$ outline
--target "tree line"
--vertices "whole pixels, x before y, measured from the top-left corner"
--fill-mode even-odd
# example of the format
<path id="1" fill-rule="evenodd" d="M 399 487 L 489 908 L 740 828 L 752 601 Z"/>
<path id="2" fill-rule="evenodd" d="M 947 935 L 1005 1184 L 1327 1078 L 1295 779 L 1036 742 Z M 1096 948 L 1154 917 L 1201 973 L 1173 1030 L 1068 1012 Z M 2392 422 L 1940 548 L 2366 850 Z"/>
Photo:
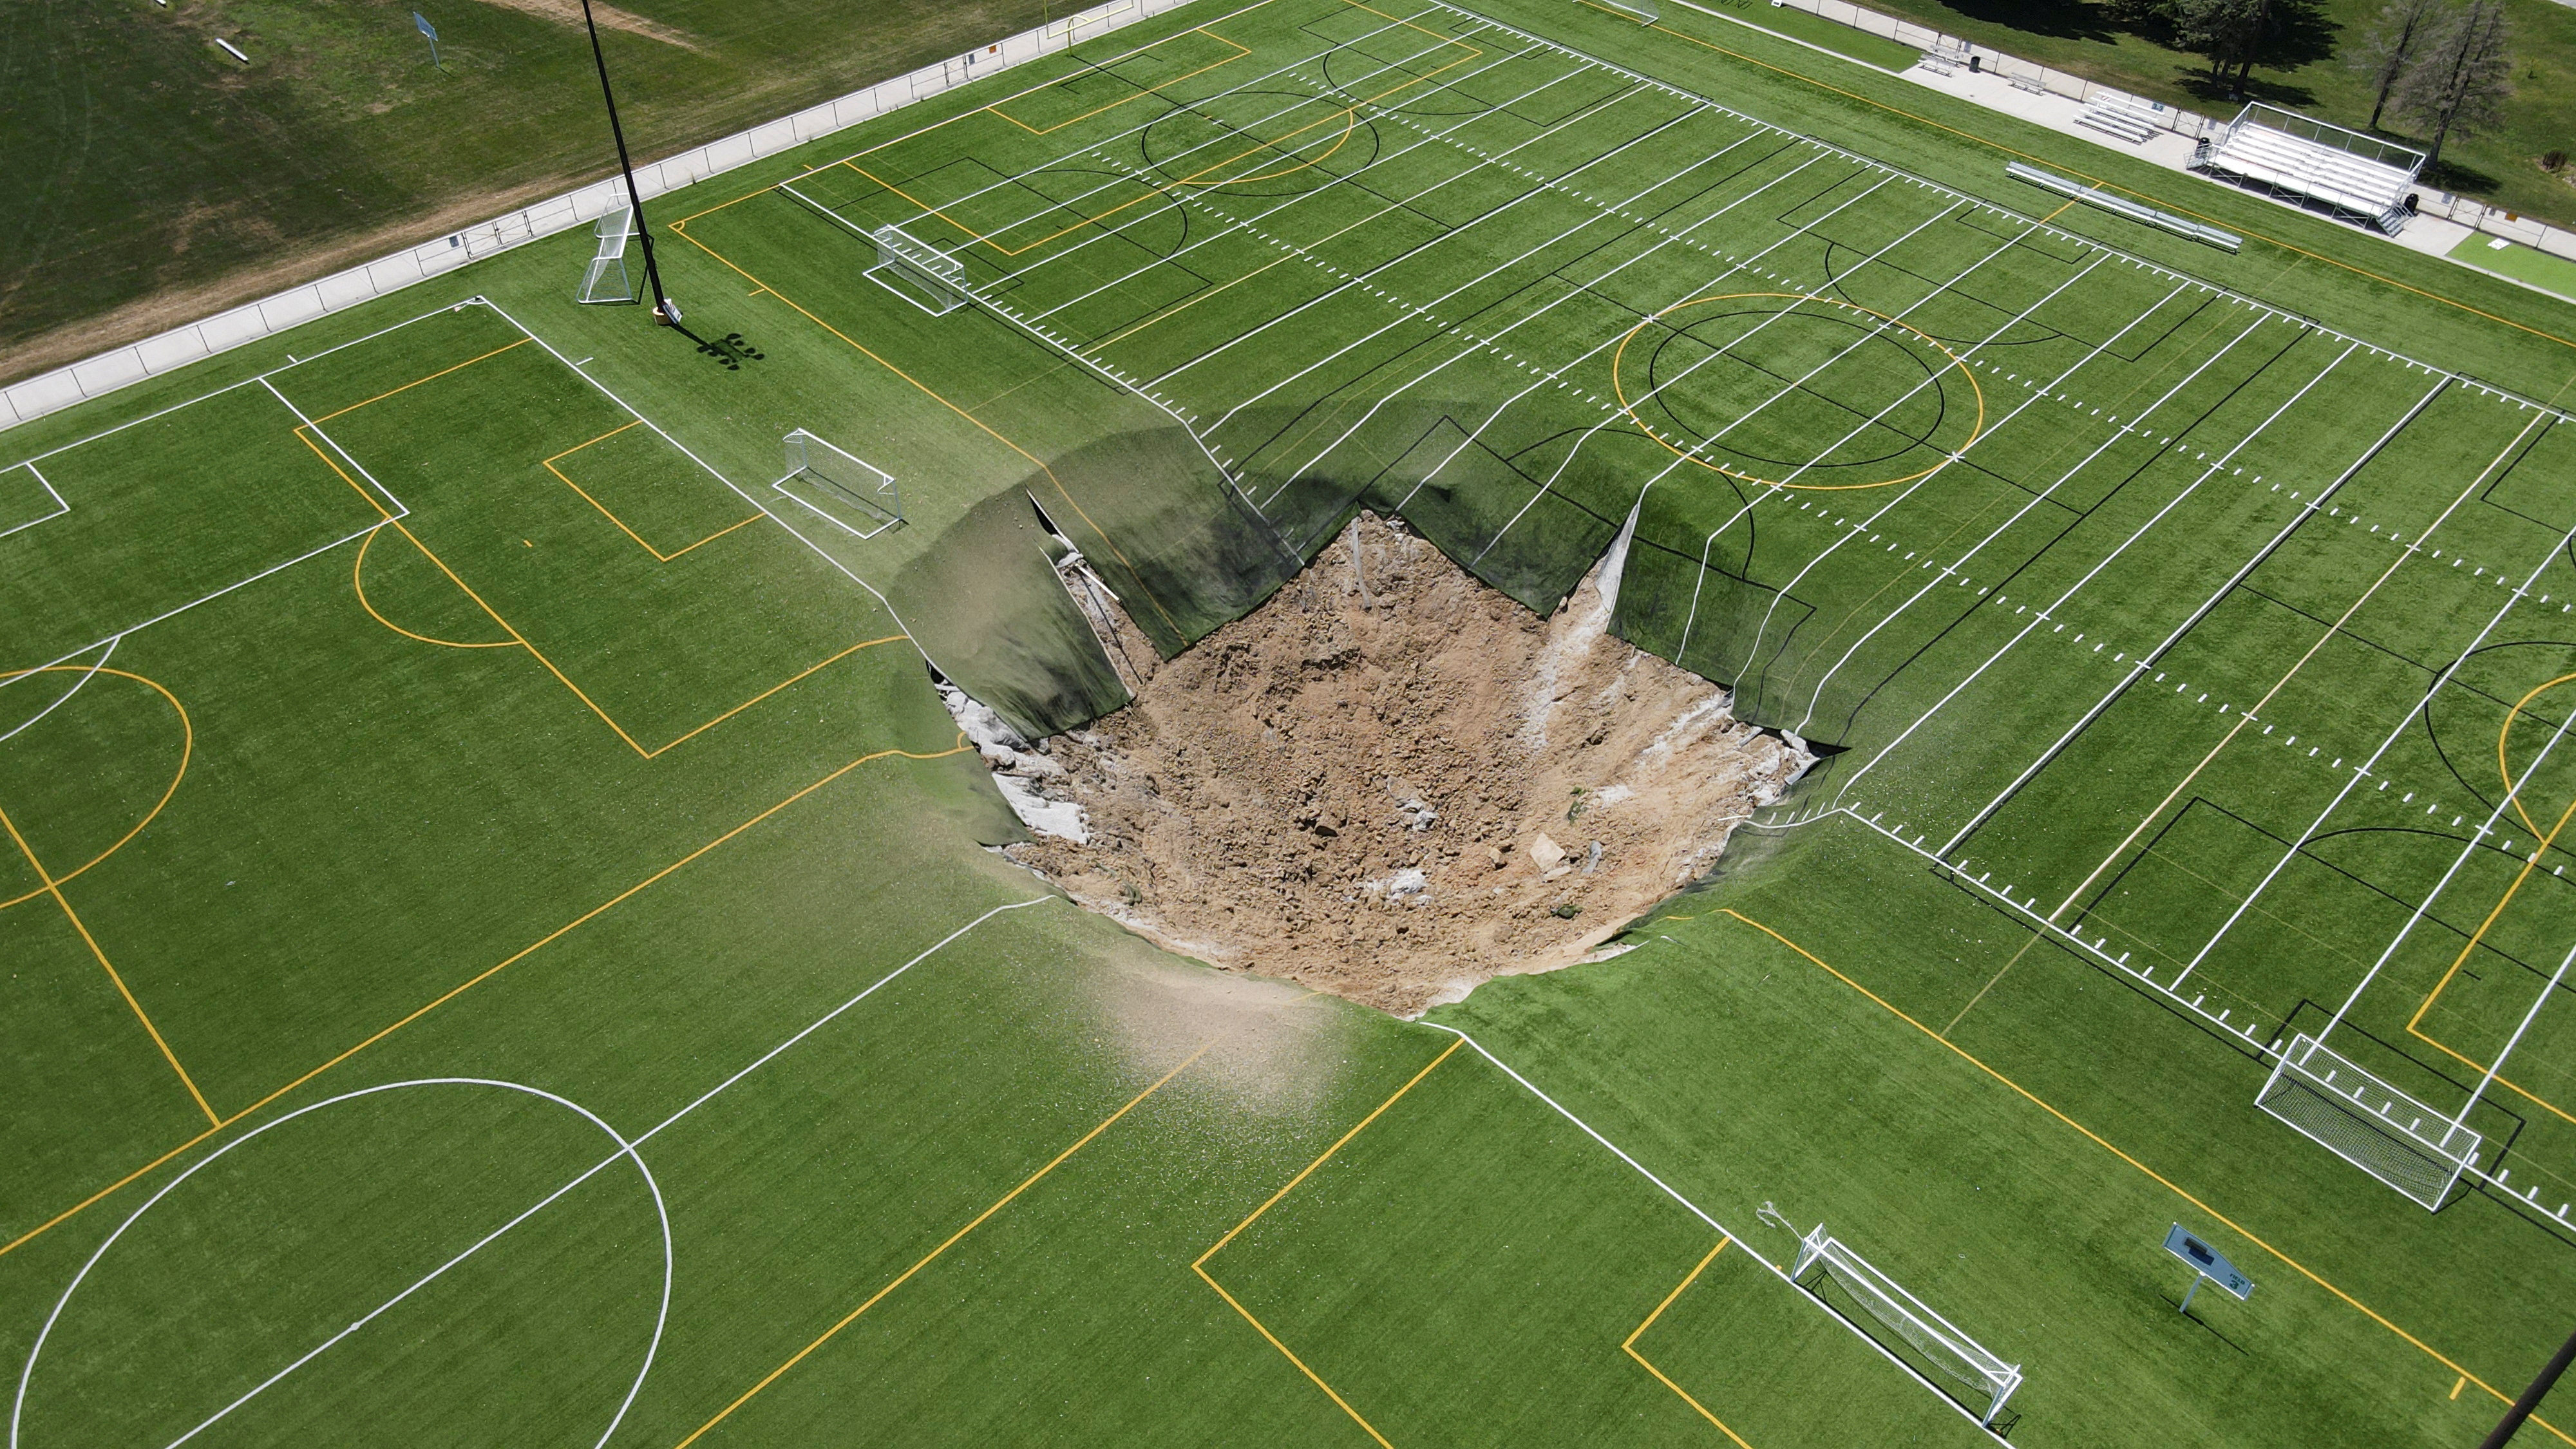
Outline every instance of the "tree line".
<path id="1" fill-rule="evenodd" d="M 2368 130 L 2392 119 L 2428 141 L 2428 168 L 2437 164 L 2446 142 L 2495 128 L 2511 89 L 2510 29 L 2503 0 L 2390 0 L 2343 60 L 2369 81 L 2374 95 Z M 2242 99 L 2253 68 L 2291 69 L 2333 55 L 2336 30 L 2315 0 L 2107 0 L 2106 9 L 2113 20 L 2157 42 L 2208 59 L 2210 84 L 2232 98 Z"/>

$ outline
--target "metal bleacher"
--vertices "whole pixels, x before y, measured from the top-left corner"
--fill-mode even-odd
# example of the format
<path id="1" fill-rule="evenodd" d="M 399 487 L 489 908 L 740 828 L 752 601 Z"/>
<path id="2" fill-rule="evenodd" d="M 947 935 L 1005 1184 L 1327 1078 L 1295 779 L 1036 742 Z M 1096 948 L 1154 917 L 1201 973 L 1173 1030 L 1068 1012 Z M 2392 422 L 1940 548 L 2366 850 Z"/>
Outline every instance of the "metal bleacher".
<path id="1" fill-rule="evenodd" d="M 2133 145 L 2141 144 L 2159 134 L 2164 129 L 2155 118 L 2139 109 L 2137 104 L 2122 97 L 2109 96 L 2097 100 L 2077 116 L 2075 123 L 2101 132 Z"/>
<path id="2" fill-rule="evenodd" d="M 2393 235 L 2408 219 L 2407 201 L 2425 158 L 2421 152 L 2260 103 L 2247 105 L 2234 122 L 2203 138 L 2192 167 L 2303 204 L 2315 203 Z"/>

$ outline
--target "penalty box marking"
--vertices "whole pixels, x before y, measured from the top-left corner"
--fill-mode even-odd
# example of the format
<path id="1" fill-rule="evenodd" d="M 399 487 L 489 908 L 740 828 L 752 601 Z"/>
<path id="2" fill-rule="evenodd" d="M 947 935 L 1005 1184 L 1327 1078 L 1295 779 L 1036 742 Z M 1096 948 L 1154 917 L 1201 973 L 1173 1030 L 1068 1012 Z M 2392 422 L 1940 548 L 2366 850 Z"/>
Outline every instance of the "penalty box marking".
<path id="1" fill-rule="evenodd" d="M 9 470 L 0 470 L 0 480 L 23 467 L 52 502 L 50 510 L 13 525 L 0 528 L 0 538 L 5 538 L 23 530 L 51 520 L 71 511 L 70 506 L 36 467 L 33 459 L 19 463 Z"/>
<path id="2" fill-rule="evenodd" d="M 532 642 L 409 528 L 403 518 L 386 512 L 382 523 L 396 529 L 426 558 L 515 642 L 533 657 L 640 757 L 650 760 L 724 722 L 827 667 L 863 650 L 909 638 L 903 633 L 861 640 L 828 656 L 658 746 L 648 747 L 636 739 L 543 651 Z M 344 447 L 321 432 L 319 424 L 505 354 L 536 339 L 530 335 L 480 355 L 439 370 L 355 404 L 301 423 L 293 432 L 345 483 L 382 512 L 382 505 L 330 456 L 336 452 L 361 473 L 373 477 Z M 593 499 L 593 506 L 639 544 L 644 542 Z M 547 469 L 588 500 L 589 495 L 551 467 L 551 459 L 546 461 Z M 646 543 L 646 551 L 665 563 L 680 555 L 663 556 Z M 712 537 L 731 532 L 756 519 L 746 519 Z M 624 430 L 620 428 L 590 440 L 592 444 Z M 554 456 L 560 458 L 590 445 L 586 443 Z M 454 641 L 424 640 L 431 643 L 454 645 Z M 326 453 L 317 438 L 331 445 Z M 638 414 L 637 424 L 646 421 Z"/>

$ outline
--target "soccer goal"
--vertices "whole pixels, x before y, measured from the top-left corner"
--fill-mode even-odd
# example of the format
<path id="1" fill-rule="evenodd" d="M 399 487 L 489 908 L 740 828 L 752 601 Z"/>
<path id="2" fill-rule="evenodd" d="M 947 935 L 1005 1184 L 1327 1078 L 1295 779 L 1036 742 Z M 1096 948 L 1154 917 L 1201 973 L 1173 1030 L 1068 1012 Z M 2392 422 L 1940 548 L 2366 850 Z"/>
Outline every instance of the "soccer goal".
<path id="1" fill-rule="evenodd" d="M 596 253 L 587 265 L 577 297 L 579 303 L 634 303 L 637 297 L 623 256 L 634 233 L 634 213 L 631 206 L 621 206 L 599 218 L 594 230 L 598 245 Z"/>
<path id="2" fill-rule="evenodd" d="M 2437 1208 L 2465 1169 L 2477 1162 L 2482 1135 L 2395 1088 L 2312 1037 L 2295 1035 L 2257 1097 L 2258 1107 L 2428 1209 Z"/>
<path id="3" fill-rule="evenodd" d="M 964 266 L 951 255 L 913 237 L 894 224 L 878 227 L 871 235 L 878 248 L 878 263 L 866 271 L 869 277 L 933 315 L 941 315 L 967 304 L 969 297 Z"/>
<path id="4" fill-rule="evenodd" d="M 1967 1392 L 1986 1400 L 1978 1415 L 1981 1423 L 1990 1425 L 2022 1382 L 2020 1366 L 2005 1363 L 1830 1235 L 1821 1223 L 1801 1241 L 1791 1280 L 1804 1281 L 1813 1267 L 1881 1325 L 1902 1337 L 1922 1360 Z"/>
<path id="5" fill-rule="evenodd" d="M 1585 3 L 1593 3 L 1635 20 L 1641 24 L 1652 25 L 1660 19 L 1659 0 L 1585 0 Z"/>
<path id="6" fill-rule="evenodd" d="M 773 484 L 774 489 L 856 538 L 869 539 L 905 523 L 898 488 L 892 476 L 801 428 L 786 435 L 784 442 L 786 473 Z"/>

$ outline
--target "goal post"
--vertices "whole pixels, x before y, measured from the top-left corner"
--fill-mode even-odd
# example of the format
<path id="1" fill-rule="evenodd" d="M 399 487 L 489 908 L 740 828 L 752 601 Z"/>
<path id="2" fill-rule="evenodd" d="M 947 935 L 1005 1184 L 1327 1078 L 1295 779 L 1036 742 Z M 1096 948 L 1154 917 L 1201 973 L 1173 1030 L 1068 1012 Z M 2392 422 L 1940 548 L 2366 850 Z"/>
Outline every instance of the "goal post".
<path id="1" fill-rule="evenodd" d="M 964 267 L 955 257 L 906 233 L 900 226 L 886 224 L 869 233 L 877 248 L 879 261 L 866 272 L 869 277 L 932 315 L 943 315 L 965 305 L 971 299 Z"/>
<path id="2" fill-rule="evenodd" d="M 772 488 L 860 540 L 871 538 L 905 523 L 897 482 L 891 475 L 800 427 L 784 437 L 785 472 Z"/>
<path id="3" fill-rule="evenodd" d="M 1645 25 L 1653 25 L 1660 20 L 1660 9 L 1659 0 L 1582 0 L 1582 3 L 1592 4 Z"/>
<path id="4" fill-rule="evenodd" d="M 636 302 L 637 297 L 623 257 L 634 232 L 634 213 L 631 206 L 620 206 L 601 216 L 593 228 L 598 246 L 584 273 L 576 301 L 584 304 Z"/>
<path id="5" fill-rule="evenodd" d="M 2462 1173 L 2475 1164 L 2483 1141 L 2481 1134 L 2396 1088 L 2304 1032 L 2291 1039 L 2258 1095 L 2256 1106 L 2427 1209 L 2438 1208 Z"/>
<path id="6" fill-rule="evenodd" d="M 1961 1388 L 1986 1400 L 1981 1411 L 1970 1405 L 1982 1424 L 1991 1425 L 2023 1380 L 2020 1366 L 2004 1362 L 1831 1235 L 1820 1222 L 1801 1242 L 1790 1279 L 1803 1283 L 1811 1269 L 1817 1269 L 1876 1322 L 1903 1338 L 1919 1358 Z"/>

